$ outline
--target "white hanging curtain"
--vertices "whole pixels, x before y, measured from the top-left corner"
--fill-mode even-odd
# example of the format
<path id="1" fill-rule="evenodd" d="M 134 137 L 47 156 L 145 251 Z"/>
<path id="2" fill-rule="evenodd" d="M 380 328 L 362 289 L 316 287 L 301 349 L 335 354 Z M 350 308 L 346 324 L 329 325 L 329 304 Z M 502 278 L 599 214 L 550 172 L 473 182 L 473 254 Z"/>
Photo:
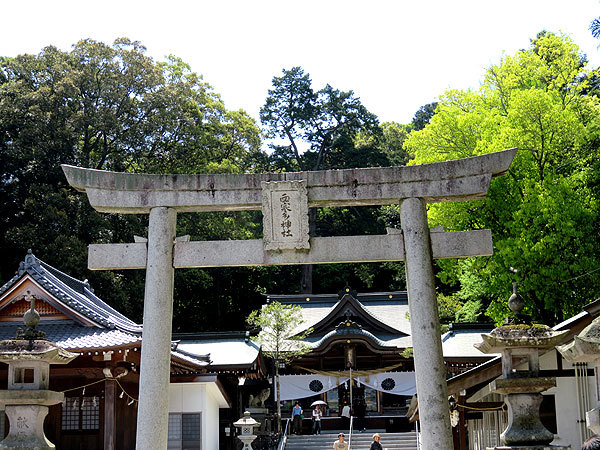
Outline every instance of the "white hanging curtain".
<path id="1" fill-rule="evenodd" d="M 289 400 L 295 400 L 312 396 L 323 393 L 335 388 L 339 385 L 346 382 L 349 378 L 347 377 L 336 377 L 317 374 L 312 374 L 308 375 L 280 375 L 280 393 L 282 401 Z"/>
<path id="2" fill-rule="evenodd" d="M 355 379 L 362 384 L 376 390 L 396 395 L 411 396 L 416 393 L 416 389 L 415 372 L 385 372 L 367 376 L 356 377 Z"/>

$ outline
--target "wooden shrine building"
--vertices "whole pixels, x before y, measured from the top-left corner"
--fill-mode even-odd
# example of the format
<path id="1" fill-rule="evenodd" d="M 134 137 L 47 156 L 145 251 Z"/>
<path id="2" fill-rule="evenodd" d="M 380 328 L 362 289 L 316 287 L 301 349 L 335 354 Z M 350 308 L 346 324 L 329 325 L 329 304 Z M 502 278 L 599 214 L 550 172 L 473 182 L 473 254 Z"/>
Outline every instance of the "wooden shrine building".
<path id="1" fill-rule="evenodd" d="M 45 422 L 45 435 L 61 450 L 135 449 L 142 326 L 132 321 L 97 297 L 88 282 L 75 279 L 35 257 L 30 251 L 20 265 L 15 276 L 0 287 L 0 340 L 15 338 L 18 327 L 23 327 L 23 315 L 30 305 L 25 296 L 32 295 L 36 298 L 35 306 L 41 317 L 37 329 L 46 333 L 46 338 L 62 348 L 80 355 L 66 366 L 52 366 L 50 372 L 50 390 L 65 392 L 64 403 L 51 407 Z M 228 335 L 187 337 L 174 340 L 171 347 L 169 398 L 169 449 L 206 449 L 231 448 L 232 439 L 223 439 L 225 429 L 240 416 L 236 412 L 238 389 L 238 377 L 260 377 L 262 369 L 258 350 L 247 336 Z M 7 366 L 0 363 L 0 390 L 7 387 Z M 0 436 L 6 436 L 8 425 L 4 414 L 0 414 Z"/>
<path id="2" fill-rule="evenodd" d="M 351 403 L 359 428 L 385 429 L 389 431 L 405 431 L 413 428 L 406 417 L 411 398 L 416 392 L 415 374 L 412 353 L 412 341 L 407 293 L 403 291 L 376 293 L 358 293 L 347 287 L 336 295 L 309 294 L 293 295 L 266 295 L 267 302 L 276 301 L 286 305 L 297 305 L 301 307 L 303 322 L 295 331 L 299 333 L 312 327 L 312 331 L 305 341 L 311 345 L 311 351 L 280 370 L 281 398 L 285 402 L 282 411 L 289 412 L 294 402 L 298 400 L 307 412 L 312 402 L 323 399 L 327 404 L 327 409 L 323 422 L 323 428 L 339 429 L 344 427 L 340 416 L 343 405 Z M 462 341 L 480 333 L 479 328 L 469 334 L 468 330 L 460 329 L 444 335 L 444 350 L 450 354 L 445 360 L 448 378 L 491 358 L 486 355 L 461 354 Z"/>

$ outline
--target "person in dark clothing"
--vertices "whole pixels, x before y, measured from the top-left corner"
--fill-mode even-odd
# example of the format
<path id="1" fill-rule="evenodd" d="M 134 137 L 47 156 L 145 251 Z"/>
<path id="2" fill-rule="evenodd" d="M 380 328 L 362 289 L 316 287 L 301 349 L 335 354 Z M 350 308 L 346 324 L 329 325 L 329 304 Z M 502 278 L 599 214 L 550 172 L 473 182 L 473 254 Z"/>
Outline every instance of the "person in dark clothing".
<path id="1" fill-rule="evenodd" d="M 596 435 L 591 437 L 585 441 L 582 447 L 582 450 L 600 450 L 600 435 Z"/>
<path id="2" fill-rule="evenodd" d="M 374 441 L 371 445 L 370 450 L 383 450 L 381 444 L 379 443 L 380 437 L 381 436 L 377 433 L 376 432 L 373 436 L 373 441 Z"/>

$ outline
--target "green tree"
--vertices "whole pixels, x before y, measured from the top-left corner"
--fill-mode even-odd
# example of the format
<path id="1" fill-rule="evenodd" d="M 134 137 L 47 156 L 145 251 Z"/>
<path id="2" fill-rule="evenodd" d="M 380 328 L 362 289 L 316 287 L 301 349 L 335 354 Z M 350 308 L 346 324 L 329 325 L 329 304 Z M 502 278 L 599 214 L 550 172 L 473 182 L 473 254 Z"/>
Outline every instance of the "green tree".
<path id="1" fill-rule="evenodd" d="M 373 165 L 387 165 L 387 160 L 376 147 L 369 147 L 368 151 L 355 152 L 355 136 L 360 132 L 381 136 L 377 117 L 366 109 L 352 91 L 339 91 L 328 84 L 316 93 L 312 87 L 312 81 L 300 66 L 289 70 L 283 69 L 281 77 L 273 77 L 273 86 L 260 112 L 261 121 L 269 138 L 278 140 L 270 144 L 273 151 L 273 163 L 275 167 L 288 171 L 293 170 L 316 170 L 336 168 L 361 167 Z"/>
<path id="2" fill-rule="evenodd" d="M 86 272 L 87 244 L 101 242 L 130 242 L 134 234 L 145 235 L 146 220 L 136 216 L 101 215 L 92 210 L 84 196 L 76 193 L 67 185 L 60 167 L 63 163 L 108 170 L 150 172 L 250 172 L 261 159 L 260 132 L 253 120 L 243 111 L 228 111 L 215 91 L 179 59 L 171 56 L 164 62 L 156 62 L 145 54 L 145 48 L 138 42 L 118 38 L 112 46 L 92 40 L 79 41 L 68 53 L 48 46 L 38 54 L 0 58 L 0 208 L 3 212 L 0 222 L 0 248 L 4 257 L 0 263 L 0 278 L 7 280 L 28 248 L 32 248 L 38 257 L 77 277 L 88 278 L 100 296 L 110 301 L 122 312 L 140 320 L 144 273 Z"/>
<path id="3" fill-rule="evenodd" d="M 487 198 L 481 201 L 430 205 L 431 226 L 443 225 L 450 230 L 490 228 L 494 235 L 495 251 L 493 257 L 439 262 L 441 279 L 454 286 L 455 295 L 460 301 L 479 300 L 487 309 L 487 314 L 498 322 L 504 317 L 512 279 L 518 278 L 521 293 L 528 302 L 528 310 L 536 319 L 552 324 L 575 312 L 600 293 L 600 282 L 588 275 L 598 269 L 598 232 L 593 225 L 598 219 L 598 199 L 593 168 L 596 159 L 600 113 L 599 99 L 588 90 L 593 76 L 585 67 L 585 60 L 569 37 L 540 32 L 529 48 L 503 58 L 500 63 L 489 68 L 481 88 L 477 92 L 453 90 L 442 95 L 435 114 L 422 130 L 411 133 L 406 142 L 407 149 L 415 155 L 414 163 L 424 163 L 471 156 L 512 147 L 520 148 L 507 176 L 493 180 Z M 519 269 L 517 276 L 509 271 L 510 266 Z"/>
<path id="4" fill-rule="evenodd" d="M 377 117 L 366 109 L 352 91 L 339 91 L 328 84 L 323 88 L 314 92 L 310 76 L 300 67 L 294 67 L 288 70 L 284 69 L 280 77 L 274 77 L 272 81 L 273 85 L 260 112 L 260 118 L 267 135 L 272 141 L 269 145 L 273 151 L 270 160 L 272 170 L 297 171 L 333 169 L 389 165 L 389 159 L 379 144 L 382 134 Z M 317 229 L 327 228 L 326 223 L 337 220 L 333 216 L 340 214 L 350 217 L 351 223 L 358 224 L 359 218 L 355 216 L 357 209 L 329 209 L 319 214 L 315 208 L 309 210 L 311 236 L 317 235 Z M 302 269 L 300 291 L 308 293 L 313 291 L 313 265 L 304 265 Z M 329 218 L 324 224 L 318 225 L 318 215 Z"/>
<path id="5" fill-rule="evenodd" d="M 261 330 L 254 340 L 260 345 L 264 354 L 272 359 L 274 363 L 276 384 L 275 400 L 277 411 L 277 429 L 281 432 L 281 413 L 279 367 L 279 363 L 288 363 L 302 355 L 310 352 L 311 348 L 309 344 L 303 341 L 312 331 L 312 329 L 299 331 L 300 327 L 304 322 L 302 318 L 302 310 L 300 306 L 284 305 L 278 302 L 273 302 L 266 305 L 261 309 L 253 311 L 247 318 L 248 324 Z"/>

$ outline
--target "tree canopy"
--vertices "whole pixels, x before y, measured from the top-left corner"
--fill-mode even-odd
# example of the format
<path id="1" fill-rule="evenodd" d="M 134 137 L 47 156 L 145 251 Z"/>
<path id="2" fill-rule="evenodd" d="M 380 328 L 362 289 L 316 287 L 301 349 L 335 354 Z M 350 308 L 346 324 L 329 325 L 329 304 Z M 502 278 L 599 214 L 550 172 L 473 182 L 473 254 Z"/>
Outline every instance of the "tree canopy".
<path id="1" fill-rule="evenodd" d="M 237 172 L 252 170 L 261 153 L 260 129 L 244 111 L 229 111 L 211 87 L 178 58 L 170 57 L 164 62 L 156 62 L 145 54 L 145 48 L 138 42 L 120 38 L 112 46 L 91 40 L 79 41 L 67 52 L 46 46 L 39 54 L 0 58 L 0 207 L 3 212 L 0 222 L 0 244 L 4 257 L 0 263 L 0 278 L 8 279 L 29 247 L 36 255 L 74 276 L 88 278 L 101 295 L 125 313 L 139 320 L 141 316 L 141 296 L 143 292 L 143 273 L 86 272 L 87 244 L 100 242 L 130 242 L 134 234 L 145 235 L 146 219 L 135 216 L 101 215 L 92 210 L 86 199 L 67 185 L 59 164 L 71 164 L 99 169 L 158 173 Z M 213 220 L 207 219 L 202 226 L 189 227 L 190 234 L 210 233 L 209 229 L 220 227 L 221 236 L 234 231 L 227 227 L 227 218 L 222 215 Z"/>
<path id="2" fill-rule="evenodd" d="M 406 149 L 415 156 L 414 164 L 466 157 L 513 147 L 520 149 L 507 175 L 492 181 L 488 197 L 483 201 L 430 205 L 431 225 L 442 225 L 451 230 L 490 228 L 494 235 L 495 251 L 493 257 L 440 262 L 440 278 L 456 288 L 455 296 L 462 300 L 480 300 L 487 308 L 488 315 L 499 321 L 504 317 L 512 279 L 519 281 L 521 294 L 528 300 L 529 312 L 539 320 L 554 323 L 577 312 L 598 294 L 600 287 L 597 277 L 590 275 L 600 268 L 597 222 L 598 218 L 597 177 L 595 172 L 600 112 L 599 99 L 588 90 L 593 73 L 587 69 L 585 60 L 569 37 L 542 32 L 532 41 L 530 48 L 505 57 L 487 70 L 481 88 L 476 91 L 449 90 L 442 95 L 434 115 L 427 126 L 410 134 L 406 142 Z"/>

